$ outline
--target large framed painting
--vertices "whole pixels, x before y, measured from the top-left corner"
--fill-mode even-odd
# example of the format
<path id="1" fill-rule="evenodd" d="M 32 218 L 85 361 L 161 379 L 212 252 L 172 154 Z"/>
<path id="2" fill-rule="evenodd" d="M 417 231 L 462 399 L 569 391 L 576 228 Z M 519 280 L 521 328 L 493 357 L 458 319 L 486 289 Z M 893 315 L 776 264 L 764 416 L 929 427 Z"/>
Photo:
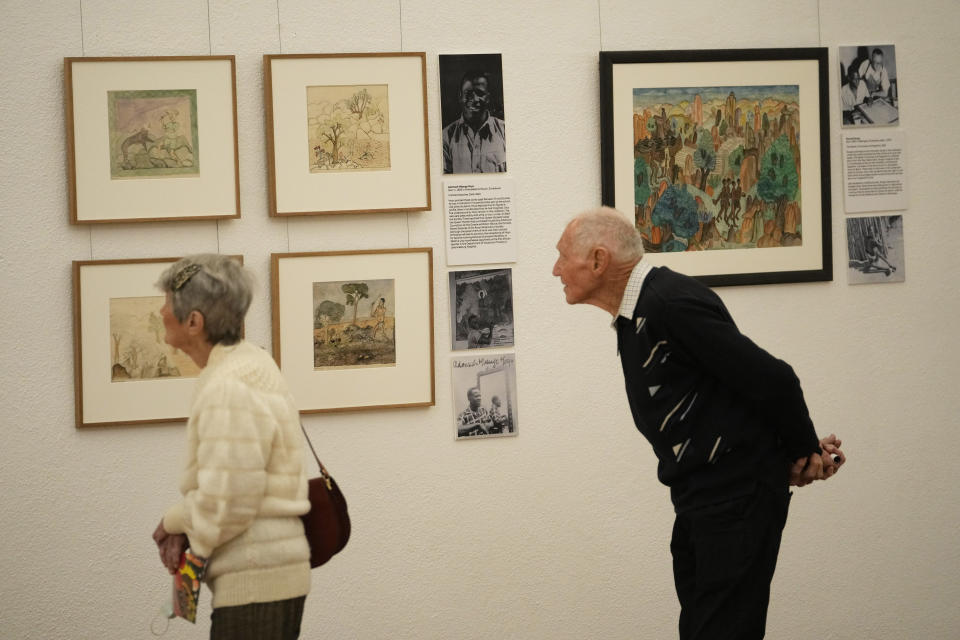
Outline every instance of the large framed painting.
<path id="1" fill-rule="evenodd" d="M 164 324 L 160 312 L 165 296 L 155 285 L 163 271 L 180 258 L 152 258 L 142 259 L 73 261 L 75 409 L 77 427 L 183 421 L 187 417 L 199 368 L 185 353 L 166 344 Z M 241 262 L 243 256 L 231 256 Z"/>
<path id="2" fill-rule="evenodd" d="M 240 216 L 236 100 L 236 73 L 234 56 L 64 58 L 67 162 L 70 191 L 70 218 L 72 223 L 126 222 L 236 218 Z"/>
<path id="3" fill-rule="evenodd" d="M 273 351 L 302 413 L 372 409 L 433 406 L 435 402 L 432 248 L 272 254 Z"/>
<path id="4" fill-rule="evenodd" d="M 426 104 L 425 53 L 401 53 L 264 55 L 264 77 L 270 205 L 270 216 L 286 216 L 370 212 L 409 212 L 430 209 L 429 161 Z"/>
<path id="5" fill-rule="evenodd" d="M 602 201 L 633 218 L 642 237 L 649 261 L 693 276 L 712 286 L 832 280 L 827 48 L 600 52 Z"/>

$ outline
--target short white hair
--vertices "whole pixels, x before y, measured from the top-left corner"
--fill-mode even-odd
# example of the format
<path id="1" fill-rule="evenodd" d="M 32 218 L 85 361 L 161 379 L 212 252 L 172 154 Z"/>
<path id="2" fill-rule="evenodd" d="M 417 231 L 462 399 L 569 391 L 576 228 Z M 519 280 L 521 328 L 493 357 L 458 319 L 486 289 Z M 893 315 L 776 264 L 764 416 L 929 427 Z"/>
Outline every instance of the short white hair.
<path id="1" fill-rule="evenodd" d="M 610 252 L 614 262 L 621 263 L 638 262 L 643 256 L 643 245 L 641 236 L 628 217 L 619 211 L 610 207 L 604 206 L 583 212 L 574 217 L 570 224 L 576 223 L 571 240 L 575 249 L 585 254 L 600 246 L 604 247 Z"/>

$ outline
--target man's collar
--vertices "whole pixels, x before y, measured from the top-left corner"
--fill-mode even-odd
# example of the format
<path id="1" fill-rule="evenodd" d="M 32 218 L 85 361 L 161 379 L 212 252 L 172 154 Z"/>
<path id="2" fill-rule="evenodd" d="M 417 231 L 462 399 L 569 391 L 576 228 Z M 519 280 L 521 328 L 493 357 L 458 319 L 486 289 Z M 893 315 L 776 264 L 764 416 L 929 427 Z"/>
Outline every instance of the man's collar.
<path id="1" fill-rule="evenodd" d="M 629 320 L 632 319 L 644 283 L 646 279 L 653 267 L 647 260 L 641 259 L 634 267 L 630 275 L 621 300 L 617 316 L 612 320 L 611 327 L 616 328 L 616 321 L 618 317 L 623 317 Z"/>
<path id="2" fill-rule="evenodd" d="M 482 124 L 476 129 L 476 134 L 482 134 L 485 130 L 489 132 L 493 129 L 494 120 L 494 116 L 488 113 L 488 118 L 484 120 Z M 469 128 L 468 124 L 462 115 L 457 122 L 457 128 L 460 129 Z"/>

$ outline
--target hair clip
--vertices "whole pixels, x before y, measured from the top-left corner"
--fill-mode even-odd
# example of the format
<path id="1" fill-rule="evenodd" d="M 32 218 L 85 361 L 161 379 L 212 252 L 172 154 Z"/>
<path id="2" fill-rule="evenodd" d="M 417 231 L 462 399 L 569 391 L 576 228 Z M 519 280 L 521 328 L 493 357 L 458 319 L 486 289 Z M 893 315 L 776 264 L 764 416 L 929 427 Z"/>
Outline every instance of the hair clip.
<path id="1" fill-rule="evenodd" d="M 181 269 L 173 278 L 172 287 L 172 291 L 178 291 L 195 275 L 203 268 L 198 264 L 189 264 Z"/>

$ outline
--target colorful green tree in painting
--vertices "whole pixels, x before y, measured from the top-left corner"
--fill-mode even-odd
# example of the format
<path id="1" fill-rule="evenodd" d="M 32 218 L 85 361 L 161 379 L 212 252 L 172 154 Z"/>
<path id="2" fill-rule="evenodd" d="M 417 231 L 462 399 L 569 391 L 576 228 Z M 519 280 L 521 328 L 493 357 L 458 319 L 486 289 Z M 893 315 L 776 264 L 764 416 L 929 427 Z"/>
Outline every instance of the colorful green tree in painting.
<path id="1" fill-rule="evenodd" d="M 794 156 L 786 135 L 780 135 L 762 157 L 757 186 L 757 195 L 765 202 L 774 206 L 776 225 L 783 230 L 785 210 L 787 203 L 796 199 L 799 182 Z"/>
<path id="2" fill-rule="evenodd" d="M 654 208 L 651 217 L 652 223 L 663 229 L 663 243 L 660 251 L 684 251 L 687 247 L 687 242 L 680 242 L 671 235 L 687 240 L 696 234 L 699 229 L 699 224 L 696 199 L 688 192 L 686 186 L 671 185 L 666 189 Z"/>

